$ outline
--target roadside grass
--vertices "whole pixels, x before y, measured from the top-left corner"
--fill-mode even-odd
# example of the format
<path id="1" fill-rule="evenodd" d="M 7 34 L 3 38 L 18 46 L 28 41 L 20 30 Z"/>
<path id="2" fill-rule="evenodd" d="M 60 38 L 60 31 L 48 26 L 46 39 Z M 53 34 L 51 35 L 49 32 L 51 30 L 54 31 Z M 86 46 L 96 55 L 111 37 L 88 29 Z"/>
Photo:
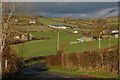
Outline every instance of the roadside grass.
<path id="1" fill-rule="evenodd" d="M 38 60 L 36 61 L 32 61 L 23 63 L 22 65 L 25 66 L 30 66 L 36 64 L 43 63 L 41 62 L 46 62 L 46 60 Z"/>
<path id="2" fill-rule="evenodd" d="M 56 67 L 52 68 L 48 68 L 49 71 L 54 72 L 58 72 L 63 73 L 70 74 L 78 76 L 82 76 L 86 77 L 84 76 L 91 78 L 120 78 L 116 75 L 111 75 L 105 72 L 98 72 L 100 73 L 96 72 L 86 72 L 82 70 L 76 70 L 65 68 L 59 67 Z"/>

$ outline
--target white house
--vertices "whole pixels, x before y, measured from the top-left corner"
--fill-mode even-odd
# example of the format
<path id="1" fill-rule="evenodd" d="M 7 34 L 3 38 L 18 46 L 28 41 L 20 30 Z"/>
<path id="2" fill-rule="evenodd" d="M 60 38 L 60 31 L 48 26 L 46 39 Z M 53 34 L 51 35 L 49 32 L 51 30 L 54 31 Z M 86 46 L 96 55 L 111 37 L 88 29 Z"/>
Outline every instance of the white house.
<path id="1" fill-rule="evenodd" d="M 115 38 L 119 38 L 119 35 L 117 34 L 115 34 Z"/>
<path id="2" fill-rule="evenodd" d="M 93 40 L 92 37 L 80 37 L 82 38 L 78 38 L 77 41 L 80 42 L 92 41 Z"/>
<path id="3" fill-rule="evenodd" d="M 32 37 L 34 37 L 30 34 L 26 34 L 24 35 L 14 36 L 14 39 L 19 40 L 32 40 Z"/>
<path id="4" fill-rule="evenodd" d="M 118 30 L 114 30 L 110 33 L 119 33 L 119 31 Z"/>
<path id="5" fill-rule="evenodd" d="M 78 31 L 73 31 L 73 33 L 78 33 Z"/>
<path id="6" fill-rule="evenodd" d="M 36 22 L 37 21 L 31 20 L 30 19 L 30 24 L 35 24 Z"/>

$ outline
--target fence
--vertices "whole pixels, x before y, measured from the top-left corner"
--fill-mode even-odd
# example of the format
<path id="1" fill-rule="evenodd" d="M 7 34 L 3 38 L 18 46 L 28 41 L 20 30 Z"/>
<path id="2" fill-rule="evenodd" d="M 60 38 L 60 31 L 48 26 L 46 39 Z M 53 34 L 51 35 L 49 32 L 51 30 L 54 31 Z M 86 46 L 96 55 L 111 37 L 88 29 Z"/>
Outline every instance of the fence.
<path id="1" fill-rule="evenodd" d="M 52 68 L 56 67 L 71 68 L 69 69 L 80 70 L 88 71 L 97 72 L 105 72 L 109 74 L 117 74 L 118 72 L 118 49 L 115 49 L 111 51 L 100 50 L 102 51 L 92 51 L 82 52 L 67 54 L 66 54 L 50 55 L 46 57 L 47 67 L 52 67 Z"/>

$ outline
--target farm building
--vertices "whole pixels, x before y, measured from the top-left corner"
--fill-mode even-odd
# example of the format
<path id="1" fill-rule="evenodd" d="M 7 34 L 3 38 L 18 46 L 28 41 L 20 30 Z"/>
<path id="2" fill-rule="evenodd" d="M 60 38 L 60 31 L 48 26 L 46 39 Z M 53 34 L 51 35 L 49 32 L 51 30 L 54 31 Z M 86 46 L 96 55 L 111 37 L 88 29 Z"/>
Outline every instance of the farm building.
<path id="1" fill-rule="evenodd" d="M 72 26 L 62 25 L 49 25 L 50 27 L 55 28 L 67 29 L 70 29 L 71 27 Z"/>
<path id="2" fill-rule="evenodd" d="M 73 31 L 73 33 L 78 33 L 78 31 Z"/>
<path id="3" fill-rule="evenodd" d="M 77 41 L 80 42 L 92 41 L 94 39 L 91 37 L 80 37 L 82 38 L 78 38 Z"/>
<path id="4" fill-rule="evenodd" d="M 32 40 L 32 37 L 34 37 L 30 34 L 26 34 L 24 35 L 14 36 L 14 39 L 19 40 L 26 40 L 24 41 L 28 40 Z"/>
<path id="5" fill-rule="evenodd" d="M 114 30 L 110 33 L 116 33 L 116 34 L 120 32 L 118 30 Z"/>
<path id="6" fill-rule="evenodd" d="M 35 24 L 37 22 L 33 20 L 29 20 L 31 21 L 28 23 L 33 24 Z"/>

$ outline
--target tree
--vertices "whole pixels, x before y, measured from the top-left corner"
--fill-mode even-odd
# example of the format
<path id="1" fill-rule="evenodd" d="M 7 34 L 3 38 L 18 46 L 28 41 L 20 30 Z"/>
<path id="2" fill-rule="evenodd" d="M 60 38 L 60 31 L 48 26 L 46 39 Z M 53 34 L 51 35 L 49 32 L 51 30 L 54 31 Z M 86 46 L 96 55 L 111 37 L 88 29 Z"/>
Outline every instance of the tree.
<path id="1" fill-rule="evenodd" d="M 18 61 L 19 63 L 19 61 L 16 55 L 12 52 L 11 51 L 10 44 L 11 40 L 13 40 L 14 35 L 18 32 L 14 25 L 15 21 L 15 16 L 20 15 L 22 15 L 32 10 L 30 9 L 25 10 L 25 8 L 23 8 L 23 5 L 26 5 L 23 3 L 9 2 L 5 2 L 3 3 L 2 4 L 2 35 L 1 37 L 2 41 L 1 50 L 3 53 L 2 52 L 3 57 L 2 64 L 3 62 L 2 66 L 3 72 L 8 73 L 8 72 L 12 72 L 16 71 L 17 68 L 18 70 L 19 65 Z M 12 63 L 10 64 L 8 66 L 8 63 Z"/>

